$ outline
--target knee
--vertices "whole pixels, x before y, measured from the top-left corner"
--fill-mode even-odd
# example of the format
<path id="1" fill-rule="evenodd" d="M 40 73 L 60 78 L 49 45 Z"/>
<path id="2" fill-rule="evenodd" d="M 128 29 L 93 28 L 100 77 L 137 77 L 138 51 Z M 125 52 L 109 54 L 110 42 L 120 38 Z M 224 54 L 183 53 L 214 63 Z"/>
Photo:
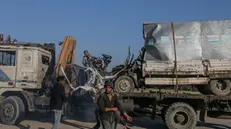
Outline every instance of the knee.
<path id="1" fill-rule="evenodd" d="M 99 112 L 99 109 L 97 107 L 94 112 L 96 114 L 100 113 Z"/>
<path id="2" fill-rule="evenodd" d="M 120 117 L 121 115 L 122 114 L 118 111 L 115 113 L 117 117 Z"/>

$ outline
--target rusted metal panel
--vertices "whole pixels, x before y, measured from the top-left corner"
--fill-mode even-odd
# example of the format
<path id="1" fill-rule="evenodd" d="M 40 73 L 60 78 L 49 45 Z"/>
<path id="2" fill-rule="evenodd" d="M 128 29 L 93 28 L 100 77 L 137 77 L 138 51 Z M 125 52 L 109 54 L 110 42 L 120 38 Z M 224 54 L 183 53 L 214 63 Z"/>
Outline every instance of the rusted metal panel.
<path id="1" fill-rule="evenodd" d="M 209 65 L 208 70 L 210 73 L 214 73 L 218 72 L 218 73 L 222 72 L 227 73 L 227 72 L 231 72 L 231 60 L 209 60 Z"/>
<path id="2" fill-rule="evenodd" d="M 177 72 L 175 74 L 182 75 L 188 74 L 195 75 L 201 74 L 202 76 L 204 73 L 204 67 L 201 61 L 199 60 L 194 60 L 190 61 L 178 61 L 177 64 Z M 149 61 L 145 61 L 147 62 L 143 65 L 145 73 L 146 72 L 151 72 L 151 74 L 174 74 L 173 72 L 174 70 L 174 63 L 167 62 Z"/>
<path id="3" fill-rule="evenodd" d="M 176 78 L 145 78 L 145 84 L 148 85 L 176 85 Z M 178 80 L 178 85 L 185 85 L 190 84 L 188 85 L 193 84 L 207 84 L 209 80 L 209 79 L 205 77 L 206 78 L 177 78 Z"/>
<path id="4" fill-rule="evenodd" d="M 147 63 L 143 64 L 144 70 L 144 72 L 149 72 L 152 74 L 172 75 L 171 74 L 178 75 L 205 75 L 216 74 L 220 74 L 231 73 L 231 60 L 208 60 L 208 65 L 206 66 L 204 65 L 202 60 L 189 60 L 187 61 L 178 61 L 177 64 L 177 72 L 174 74 L 174 63 L 161 61 L 147 61 L 145 62 Z"/>
<path id="5" fill-rule="evenodd" d="M 159 101 L 170 98 L 179 99 L 192 99 L 197 100 L 195 99 L 202 100 L 205 102 L 210 102 L 216 100 L 227 100 L 231 101 L 231 96 L 220 96 L 210 95 L 194 94 L 184 94 L 180 93 L 179 95 L 179 92 L 177 93 L 172 92 L 172 94 L 166 93 L 161 93 L 157 92 L 153 93 L 149 92 L 150 93 L 145 92 L 141 93 L 143 92 L 135 92 L 131 93 L 128 93 L 124 94 L 124 93 L 119 94 L 120 98 L 150 98 L 154 99 L 154 98 L 158 101 Z"/>
<path id="6" fill-rule="evenodd" d="M 167 71 L 165 72 L 169 71 L 173 71 L 174 67 L 174 62 L 170 62 L 169 60 L 169 62 L 165 62 L 151 61 L 146 61 L 145 65 L 144 63 L 144 67 L 145 69 L 143 70 L 148 71 Z"/>

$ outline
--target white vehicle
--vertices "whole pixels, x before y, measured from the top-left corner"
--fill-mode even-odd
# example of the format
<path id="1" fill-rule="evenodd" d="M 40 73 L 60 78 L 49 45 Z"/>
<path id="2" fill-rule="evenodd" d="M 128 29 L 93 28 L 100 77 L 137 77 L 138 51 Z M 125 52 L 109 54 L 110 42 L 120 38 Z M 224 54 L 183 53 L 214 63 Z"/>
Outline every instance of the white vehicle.
<path id="1" fill-rule="evenodd" d="M 59 65 L 64 67 L 67 64 L 68 60 L 62 60 L 67 58 L 68 56 L 73 55 L 74 51 L 66 48 L 70 47 L 75 50 L 75 41 L 70 37 L 65 37 L 61 52 L 57 63 L 56 65 L 55 58 L 55 44 L 51 43 L 47 44 L 40 44 L 20 42 L 14 43 L 10 42 L 6 42 L 2 40 L 0 46 L 0 95 L 4 97 L 4 99 L 0 113 L 0 119 L 3 124 L 8 124 L 12 125 L 17 124 L 23 119 L 27 112 L 31 112 L 36 110 L 36 106 L 46 105 L 49 106 L 49 98 L 46 93 L 49 93 L 49 89 L 55 79 L 52 79 L 52 75 L 58 75 L 54 73 L 55 65 L 57 69 Z M 69 63 L 74 63 L 71 59 Z"/>

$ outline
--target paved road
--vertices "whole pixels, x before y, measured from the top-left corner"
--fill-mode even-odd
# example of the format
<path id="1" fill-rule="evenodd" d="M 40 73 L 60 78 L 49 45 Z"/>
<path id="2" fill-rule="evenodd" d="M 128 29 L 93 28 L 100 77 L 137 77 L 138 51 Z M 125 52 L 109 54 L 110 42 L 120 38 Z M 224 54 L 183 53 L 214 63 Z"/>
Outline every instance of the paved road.
<path id="1" fill-rule="evenodd" d="M 3 129 L 50 129 L 51 127 L 51 116 L 47 116 L 43 114 L 34 114 L 32 115 L 22 122 L 17 126 L 13 126 L 1 125 L 0 123 L 0 128 Z M 147 117 L 142 117 L 140 118 L 134 118 L 133 125 L 133 129 L 166 129 L 166 127 L 163 122 L 159 119 L 158 119 L 154 121 Z M 196 129 L 231 129 L 231 120 L 219 119 L 208 118 L 208 123 L 202 124 L 203 123 L 198 123 L 198 125 Z M 82 122 L 75 120 L 64 120 L 60 126 L 60 129 L 90 129 L 93 127 L 95 123 L 93 122 Z M 122 126 L 121 126 L 117 128 L 120 129 L 122 129 Z"/>

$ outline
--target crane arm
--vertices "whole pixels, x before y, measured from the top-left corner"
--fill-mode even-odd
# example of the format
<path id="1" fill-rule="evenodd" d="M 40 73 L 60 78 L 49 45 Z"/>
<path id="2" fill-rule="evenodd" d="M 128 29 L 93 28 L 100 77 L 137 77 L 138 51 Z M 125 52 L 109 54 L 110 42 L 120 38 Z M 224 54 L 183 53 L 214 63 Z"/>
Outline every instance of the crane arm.
<path id="1" fill-rule="evenodd" d="M 74 54 L 75 52 L 76 44 L 76 40 L 71 36 L 65 36 L 64 40 L 61 44 L 61 48 L 57 62 L 56 69 L 56 76 L 60 76 L 61 74 L 63 77 L 63 71 L 62 73 L 61 67 L 65 69 L 69 64 L 74 64 L 75 62 L 74 58 L 75 58 Z"/>

